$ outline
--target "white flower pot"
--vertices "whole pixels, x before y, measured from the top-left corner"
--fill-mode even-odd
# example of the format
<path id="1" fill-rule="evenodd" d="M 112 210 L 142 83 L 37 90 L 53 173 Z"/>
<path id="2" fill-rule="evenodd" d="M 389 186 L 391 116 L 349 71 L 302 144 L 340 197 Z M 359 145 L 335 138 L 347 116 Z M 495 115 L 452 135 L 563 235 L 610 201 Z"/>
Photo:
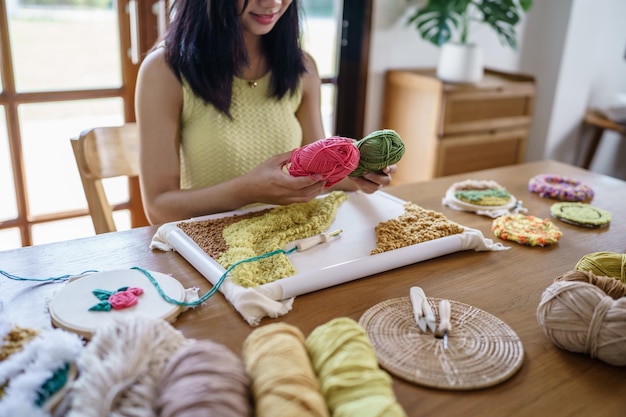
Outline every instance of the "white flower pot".
<path id="1" fill-rule="evenodd" d="M 483 76 L 483 57 L 482 50 L 479 46 L 472 44 L 466 44 L 446 43 L 441 47 L 437 71 L 437 77 L 446 82 L 463 83 L 474 83 L 481 80 Z"/>

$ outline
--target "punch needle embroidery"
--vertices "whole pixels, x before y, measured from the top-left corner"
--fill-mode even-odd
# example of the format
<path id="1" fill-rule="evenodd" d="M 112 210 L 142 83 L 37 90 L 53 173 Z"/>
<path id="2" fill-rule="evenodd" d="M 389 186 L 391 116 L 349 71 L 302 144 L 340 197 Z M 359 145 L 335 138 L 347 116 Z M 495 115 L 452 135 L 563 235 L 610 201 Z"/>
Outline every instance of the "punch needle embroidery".
<path id="1" fill-rule="evenodd" d="M 92 291 L 93 295 L 101 301 L 99 303 L 89 308 L 89 311 L 109 311 L 112 309 L 119 310 L 131 307 L 137 304 L 139 295 L 143 294 L 143 289 L 136 287 L 122 287 L 115 291 L 109 291 L 101 289 L 96 289 Z"/>

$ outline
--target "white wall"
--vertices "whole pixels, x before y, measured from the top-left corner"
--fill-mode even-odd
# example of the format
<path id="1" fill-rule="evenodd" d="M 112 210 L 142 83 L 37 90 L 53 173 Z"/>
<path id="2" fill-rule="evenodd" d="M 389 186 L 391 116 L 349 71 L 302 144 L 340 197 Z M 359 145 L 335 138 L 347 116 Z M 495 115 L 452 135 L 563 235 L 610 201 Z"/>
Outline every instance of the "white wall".
<path id="1" fill-rule="evenodd" d="M 439 54 L 439 48 L 421 38 L 415 27 L 406 24 L 415 7 L 407 6 L 407 0 L 374 0 L 373 21 L 373 29 L 370 46 L 370 56 L 368 82 L 368 90 L 364 131 L 371 131 L 380 128 L 381 105 L 384 88 L 384 77 L 387 69 L 410 68 L 421 68 L 436 67 Z M 519 55 L 507 46 L 501 45 L 495 33 L 487 27 L 476 26 L 469 40 L 482 46 L 483 50 L 485 66 L 494 69 L 506 71 L 517 71 L 519 67 Z M 520 34 L 525 29 L 520 25 Z"/>
<path id="2" fill-rule="evenodd" d="M 507 71 L 518 71 L 536 76 L 537 84 L 534 115 L 527 148 L 526 160 L 552 159 L 575 164 L 582 162 L 581 151 L 589 137 L 589 132 L 580 128 L 585 109 L 606 92 L 626 92 L 626 26 L 623 22 L 626 15 L 626 0 L 535 0 L 533 7 L 519 27 L 519 54 L 500 44 L 494 32 L 485 27 L 476 32 L 472 40 L 483 47 L 486 67 Z M 387 69 L 429 67 L 436 66 L 439 49 L 420 38 L 415 28 L 407 26 L 406 22 L 411 10 L 406 8 L 406 0 L 374 0 L 373 29 L 370 47 L 370 64 L 364 131 L 380 129 L 381 104 L 384 86 L 384 74 Z M 606 132 L 591 170 L 626 179 L 626 140 L 613 132 Z"/>
<path id="3" fill-rule="evenodd" d="M 573 12 L 570 22 L 563 64 L 562 78 L 570 82 L 563 84 L 557 93 L 559 109 L 566 108 L 573 101 L 580 107 L 593 106 L 599 96 L 612 92 L 626 92 L 626 26 L 623 21 L 626 16 L 626 3 L 622 0 L 574 0 Z M 626 179 L 626 139 L 613 132 L 606 132 L 591 170 Z M 580 132 L 580 124 L 571 129 L 572 118 L 559 112 L 555 118 L 554 124 L 564 130 L 569 127 L 572 134 L 550 135 L 550 140 L 571 146 L 577 145 L 579 137 L 583 140 L 589 138 L 588 132 Z M 577 68 L 584 69 L 577 72 Z"/>
<path id="4" fill-rule="evenodd" d="M 622 22 L 626 12 L 626 3 L 622 0 L 558 0 L 547 2 L 536 2 L 527 19 L 525 46 L 521 53 L 521 70 L 537 75 L 539 86 L 535 119 L 530 136 L 531 145 L 526 159 L 533 160 L 548 158 L 576 164 L 582 163 L 583 157 L 591 132 L 582 128 L 581 120 L 586 109 L 598 103 L 599 98 L 611 92 L 626 92 L 626 25 Z M 626 179 L 626 142 L 615 132 L 606 132 L 591 169 L 595 171 Z"/>
<path id="5" fill-rule="evenodd" d="M 524 44 L 520 50 L 520 70 L 535 76 L 537 86 L 533 119 L 529 137 L 526 159 L 531 161 L 546 158 L 550 158 L 548 132 L 550 130 L 559 79 L 564 52 L 571 9 L 569 0 L 555 0 L 547 2 L 535 2 L 526 19 Z M 584 111 L 584 107 L 577 110 L 578 114 Z"/>

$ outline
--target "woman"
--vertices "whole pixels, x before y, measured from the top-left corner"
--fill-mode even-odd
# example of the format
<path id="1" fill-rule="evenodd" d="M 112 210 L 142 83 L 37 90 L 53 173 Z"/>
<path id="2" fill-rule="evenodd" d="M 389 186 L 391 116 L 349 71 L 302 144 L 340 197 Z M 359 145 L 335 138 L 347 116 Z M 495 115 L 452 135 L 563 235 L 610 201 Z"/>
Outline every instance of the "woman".
<path id="1" fill-rule="evenodd" d="M 141 189 L 148 220 L 157 224 L 236 209 L 251 203 L 288 204 L 309 201 L 324 191 L 325 182 L 307 177 L 291 177 L 281 169 L 292 150 L 325 137 L 320 114 L 320 79 L 313 59 L 299 48 L 298 0 L 177 0 L 174 4 L 175 14 L 163 43 L 146 57 L 139 71 L 136 95 L 136 112 L 141 138 Z M 359 189 L 370 193 L 389 183 L 396 168 L 392 165 L 381 174 L 366 174 L 363 178 L 347 179 L 333 187 L 350 190 Z"/>

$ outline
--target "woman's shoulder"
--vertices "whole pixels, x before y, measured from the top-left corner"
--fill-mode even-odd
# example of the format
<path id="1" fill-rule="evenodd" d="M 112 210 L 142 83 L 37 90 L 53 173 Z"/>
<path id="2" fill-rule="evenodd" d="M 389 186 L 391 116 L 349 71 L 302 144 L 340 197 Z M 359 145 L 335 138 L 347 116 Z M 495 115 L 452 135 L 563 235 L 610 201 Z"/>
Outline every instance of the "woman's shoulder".
<path id="1" fill-rule="evenodd" d="M 149 53 L 142 62 L 139 69 L 137 85 L 138 91 L 144 92 L 148 90 L 152 90 L 171 100 L 176 99 L 176 103 L 182 100 L 182 84 L 166 60 L 166 53 L 165 48 L 157 48 Z"/>
<path id="2" fill-rule="evenodd" d="M 314 77 L 319 77 L 318 71 L 317 69 L 317 65 L 314 59 L 309 53 L 305 52 L 303 54 L 303 62 L 305 66 L 306 72 L 305 76 L 306 75 L 308 74 L 313 76 Z"/>
<path id="3" fill-rule="evenodd" d="M 169 86 L 178 89 L 181 87 L 181 82 L 169 64 L 166 59 L 166 52 L 165 48 L 159 47 L 150 52 L 144 59 L 140 65 L 138 77 L 141 80 L 147 81 L 154 85 L 159 85 L 163 88 L 167 88 Z"/>
<path id="4" fill-rule="evenodd" d="M 321 81 L 314 58 L 309 54 L 305 52 L 304 55 L 303 60 L 306 70 L 302 77 L 302 82 L 303 90 L 306 92 L 308 88 L 319 88 Z"/>
<path id="5" fill-rule="evenodd" d="M 147 54 L 140 66 L 140 72 L 147 72 L 151 74 L 157 74 L 166 70 L 170 72 L 172 71 L 169 65 L 166 60 L 166 50 L 162 47 L 158 47 Z"/>

